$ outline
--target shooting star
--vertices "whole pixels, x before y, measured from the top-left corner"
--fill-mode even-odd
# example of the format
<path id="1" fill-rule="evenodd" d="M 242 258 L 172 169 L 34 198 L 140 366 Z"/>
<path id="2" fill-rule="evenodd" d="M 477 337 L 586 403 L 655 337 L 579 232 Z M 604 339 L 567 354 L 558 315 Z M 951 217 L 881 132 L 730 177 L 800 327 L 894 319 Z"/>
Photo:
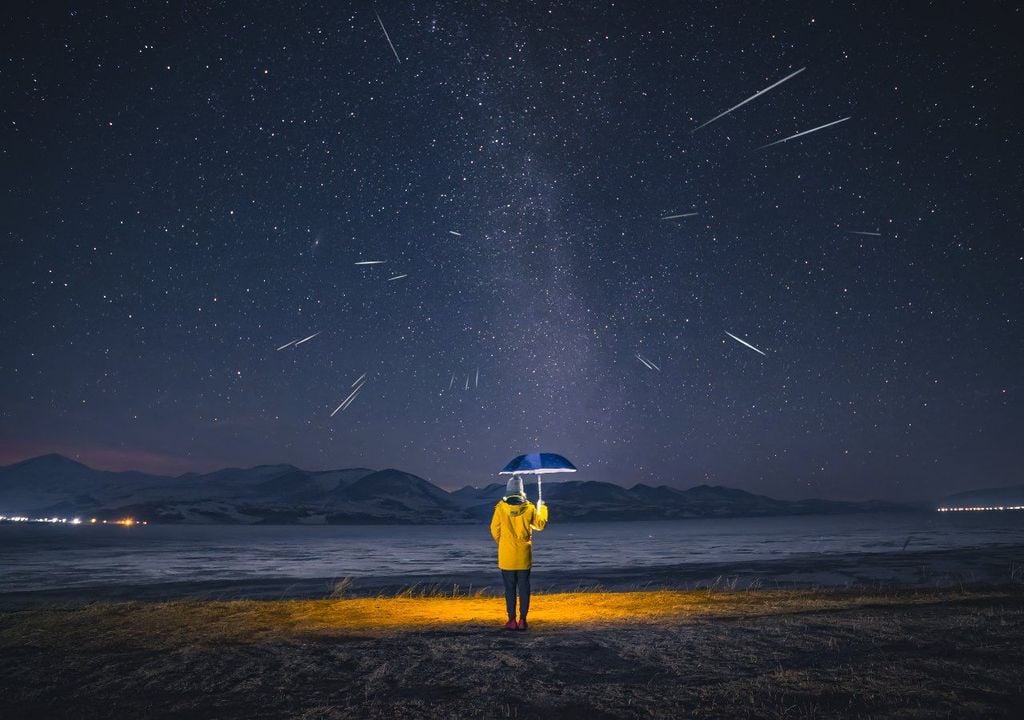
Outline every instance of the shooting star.
<path id="1" fill-rule="evenodd" d="M 698 215 L 698 212 L 689 212 L 691 213 L 676 214 L 662 217 L 661 220 L 671 220 L 683 218 L 690 217 Z"/>
<path id="2" fill-rule="evenodd" d="M 331 414 L 330 417 L 332 417 L 340 411 L 344 410 L 355 398 L 361 390 L 365 383 L 359 385 L 348 395 Z"/>
<path id="3" fill-rule="evenodd" d="M 401 274 L 388 278 L 387 281 L 392 281 L 402 279 L 407 277 L 409 275 L 405 274 Z"/>
<path id="4" fill-rule="evenodd" d="M 350 387 L 354 387 L 358 384 L 366 377 L 367 373 L 364 372 Z"/>
<path id="5" fill-rule="evenodd" d="M 787 81 L 804 71 L 807 67 L 803 67 L 796 71 L 767 87 L 757 92 L 753 95 L 745 100 L 714 117 L 691 131 L 693 133 L 702 128 L 731 113 L 739 108 Z"/>
<path id="6" fill-rule="evenodd" d="M 387 261 L 377 260 L 370 260 L 368 261 L 359 261 L 354 263 L 355 265 L 360 266 L 372 265 L 383 264 Z"/>
<path id="7" fill-rule="evenodd" d="M 351 392 L 349 396 L 331 413 L 330 417 L 332 417 L 340 411 L 342 411 L 348 406 L 358 393 L 361 388 L 361 386 Z"/>
<path id="8" fill-rule="evenodd" d="M 462 234 L 458 232 L 453 230 L 448 230 L 449 234 L 459 237 L 462 237 Z"/>
<path id="9" fill-rule="evenodd" d="M 660 368 L 654 363 L 638 353 L 634 356 L 639 360 L 649 369 L 656 370 L 660 372 Z"/>
<path id="10" fill-rule="evenodd" d="M 343 411 L 347 409 L 354 401 L 363 387 L 362 385 L 356 389 L 350 398 L 346 400 L 341 409 Z"/>
<path id="11" fill-rule="evenodd" d="M 767 356 L 764 352 L 742 339 L 732 334 L 725 330 L 725 334 L 729 336 L 738 342 L 747 347 L 764 356 Z"/>
<path id="12" fill-rule="evenodd" d="M 848 116 L 848 117 L 833 121 L 811 129 L 799 132 L 795 134 L 756 148 L 758 150 L 764 149 L 779 144 L 784 143 L 797 138 L 826 128 L 849 120 L 853 116 Z"/>
<path id="13" fill-rule="evenodd" d="M 474 387 L 478 389 L 479 383 L 479 368 L 476 369 L 475 382 Z"/>
<path id="14" fill-rule="evenodd" d="M 298 340 L 293 340 L 288 343 L 277 348 L 277 351 L 280 351 L 294 344 Z"/>
<path id="15" fill-rule="evenodd" d="M 870 236 L 877 237 L 881 237 L 881 233 L 876 232 L 862 231 L 846 231 L 848 234 Z"/>
<path id="16" fill-rule="evenodd" d="M 464 390 L 468 390 L 469 384 L 469 375 L 467 375 L 466 378 Z"/>
<path id="17" fill-rule="evenodd" d="M 379 14 L 375 10 L 375 15 L 387 41 L 393 52 L 399 64 L 401 64 L 401 61 L 396 49 L 381 19 Z"/>
<path id="18" fill-rule="evenodd" d="M 455 374 L 452 374 L 450 383 L 449 388 L 450 391 L 453 387 L 455 378 Z"/>
<path id="19" fill-rule="evenodd" d="M 360 388 L 353 393 L 353 395 L 344 402 L 342 404 L 335 412 L 342 411 L 346 410 L 352 403 L 355 399 L 358 394 Z"/>
<path id="20" fill-rule="evenodd" d="M 313 334 L 295 343 L 294 347 L 297 347 L 302 344 L 314 338 L 323 332 L 321 331 Z"/>

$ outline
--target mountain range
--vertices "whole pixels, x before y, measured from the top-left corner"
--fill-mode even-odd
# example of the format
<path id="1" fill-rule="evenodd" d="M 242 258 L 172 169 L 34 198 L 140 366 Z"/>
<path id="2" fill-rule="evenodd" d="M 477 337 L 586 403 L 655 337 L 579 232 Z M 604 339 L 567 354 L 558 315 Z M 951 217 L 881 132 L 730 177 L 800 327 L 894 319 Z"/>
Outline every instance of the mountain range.
<path id="1" fill-rule="evenodd" d="M 312 472 L 289 465 L 265 465 L 249 468 L 229 468 L 203 474 L 188 473 L 173 478 L 134 471 L 116 472 L 94 469 L 63 456 L 52 453 L 0 468 L 0 515 L 52 516 L 109 519 L 129 517 L 160 523 L 313 524 L 448 524 L 486 521 L 505 490 L 502 482 L 479 488 L 468 486 L 450 493 L 420 477 L 395 469 L 351 468 Z M 880 501 L 850 502 L 810 499 L 789 502 L 726 487 L 702 485 L 685 490 L 640 484 L 627 488 L 609 483 L 576 480 L 545 483 L 544 493 L 553 521 L 646 520 L 715 517 L 767 516 L 904 510 L 908 507 Z M 530 498 L 536 497 L 536 488 L 527 487 Z"/>

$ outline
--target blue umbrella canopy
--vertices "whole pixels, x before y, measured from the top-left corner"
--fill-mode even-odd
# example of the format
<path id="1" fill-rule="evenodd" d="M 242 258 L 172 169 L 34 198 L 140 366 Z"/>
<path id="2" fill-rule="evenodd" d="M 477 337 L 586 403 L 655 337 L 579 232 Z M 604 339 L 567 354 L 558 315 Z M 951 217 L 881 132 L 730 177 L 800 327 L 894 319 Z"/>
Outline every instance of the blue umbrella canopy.
<path id="1" fill-rule="evenodd" d="M 576 472 L 576 468 L 569 460 L 560 455 L 552 453 L 529 453 L 517 457 L 508 463 L 499 474 L 541 474 L 571 472 Z"/>

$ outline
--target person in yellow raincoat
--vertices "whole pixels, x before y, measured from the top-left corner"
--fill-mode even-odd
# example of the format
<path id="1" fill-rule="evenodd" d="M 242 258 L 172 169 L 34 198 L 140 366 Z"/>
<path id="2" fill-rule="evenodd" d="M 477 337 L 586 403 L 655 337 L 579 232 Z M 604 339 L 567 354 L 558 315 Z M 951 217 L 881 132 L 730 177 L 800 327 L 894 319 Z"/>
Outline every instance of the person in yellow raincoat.
<path id="1" fill-rule="evenodd" d="M 513 475 L 507 484 L 505 496 L 496 504 L 490 525 L 490 531 L 498 550 L 498 564 L 503 578 L 508 619 L 504 629 L 523 631 L 527 630 L 527 617 L 530 601 L 530 573 L 532 566 L 532 535 L 534 530 L 543 530 L 547 523 L 549 509 L 541 502 L 537 507 L 527 500 L 520 475 Z M 519 620 L 516 622 L 516 604 L 517 594 L 519 602 Z"/>

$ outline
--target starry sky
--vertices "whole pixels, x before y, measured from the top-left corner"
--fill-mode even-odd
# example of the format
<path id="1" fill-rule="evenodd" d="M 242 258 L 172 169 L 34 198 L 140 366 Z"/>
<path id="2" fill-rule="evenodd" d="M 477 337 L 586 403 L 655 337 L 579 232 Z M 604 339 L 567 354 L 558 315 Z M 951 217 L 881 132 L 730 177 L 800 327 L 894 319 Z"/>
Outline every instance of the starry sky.
<path id="1" fill-rule="evenodd" d="M 0 26 L 0 238 L 0 463 L 58 451 L 97 467 L 171 473 L 286 461 L 305 468 L 398 467 L 448 488 L 486 484 L 513 454 L 538 450 L 564 453 L 581 468 L 576 479 L 673 485 L 720 484 L 781 497 L 927 499 L 963 489 L 1021 482 L 1024 252 L 1021 200 L 1024 11 L 1010 3 L 867 4 L 415 2 L 45 4 L 10 10 Z M 791 78 L 708 125 L 701 124 L 793 73 Z M 334 412 L 364 373 L 362 389 L 344 410 Z M 769 147 L 761 146 L 842 119 L 839 123 Z"/>

